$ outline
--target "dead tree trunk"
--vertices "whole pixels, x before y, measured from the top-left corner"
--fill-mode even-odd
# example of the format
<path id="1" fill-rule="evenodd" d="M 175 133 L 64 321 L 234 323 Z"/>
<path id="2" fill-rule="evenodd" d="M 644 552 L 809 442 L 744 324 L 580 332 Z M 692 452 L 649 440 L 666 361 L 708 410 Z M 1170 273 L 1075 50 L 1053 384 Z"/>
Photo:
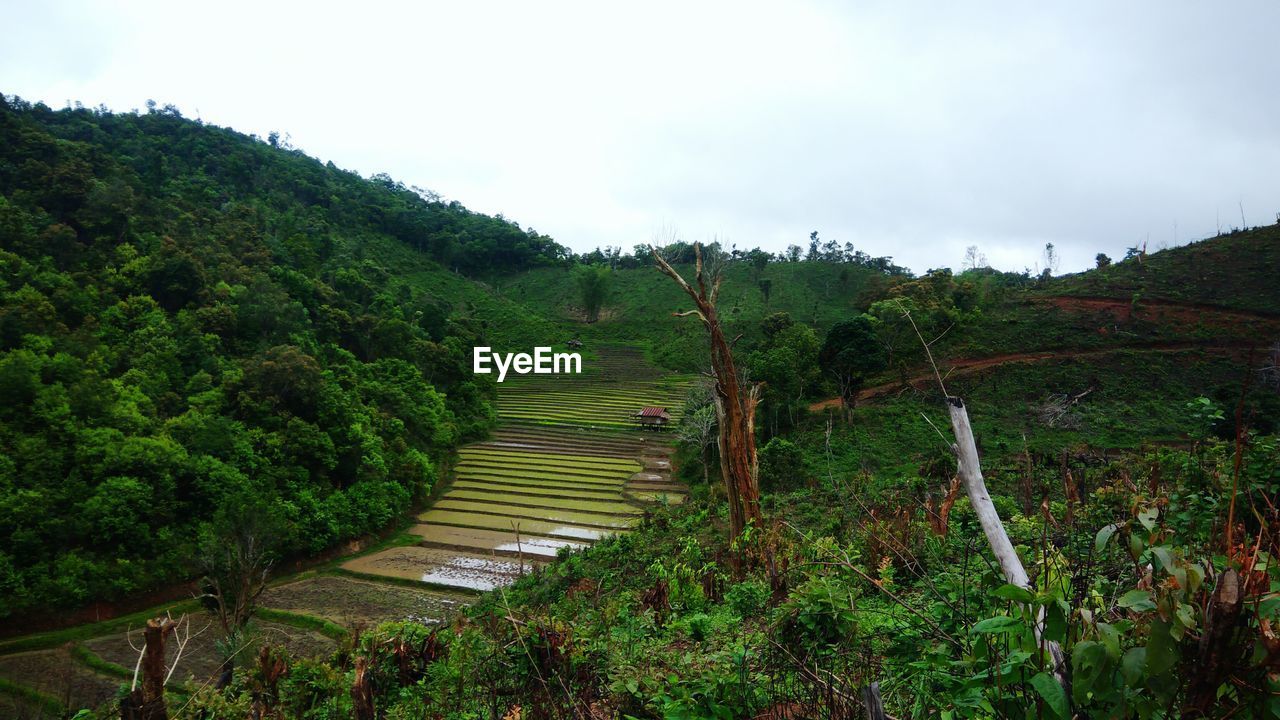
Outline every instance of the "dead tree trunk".
<path id="1" fill-rule="evenodd" d="M 862 699 L 867 720 L 886 720 L 887 716 L 884 709 L 878 682 L 873 682 L 862 688 Z"/>
<path id="2" fill-rule="evenodd" d="M 1217 697 L 1217 690 L 1228 677 L 1243 653 L 1244 648 L 1237 639 L 1245 598 L 1241 576 L 1235 569 L 1228 569 L 1219 576 L 1217 584 L 1206 609 L 1205 628 L 1200 639 L 1182 716 L 1186 718 L 1207 717 Z"/>
<path id="3" fill-rule="evenodd" d="M 759 500 L 757 457 L 754 434 L 754 417 L 758 399 L 758 386 L 743 387 L 733 360 L 730 343 L 725 337 L 716 308 L 716 302 L 721 280 L 719 271 L 713 272 L 708 286 L 700 244 L 695 244 L 696 270 L 696 291 L 651 245 L 650 249 L 660 270 L 674 280 L 695 303 L 696 310 L 674 314 L 678 316 L 697 316 L 707 329 L 710 341 L 712 369 L 716 380 L 714 398 L 719 426 L 718 444 L 721 468 L 729 503 L 731 530 L 734 538 L 738 538 L 749 523 L 761 524 Z"/>
<path id="4" fill-rule="evenodd" d="M 368 673 L 369 669 L 367 658 L 357 657 L 355 661 L 355 671 L 351 694 L 353 702 L 353 714 L 356 720 L 376 720 L 377 716 L 374 703 L 373 690 Z"/>
<path id="5" fill-rule="evenodd" d="M 144 633 L 144 646 L 140 661 L 140 668 L 142 679 L 141 687 L 134 687 L 128 695 L 121 700 L 121 720 L 167 720 L 167 710 L 164 700 L 164 687 L 167 673 L 165 663 L 165 642 L 167 637 L 174 632 L 176 625 L 170 618 L 157 618 L 148 620 Z"/>
<path id="6" fill-rule="evenodd" d="M 1011 542 L 986 488 L 974 437 L 964 402 L 958 397 L 947 396 L 947 403 L 956 443 L 952 446 L 958 461 L 958 473 L 989 544 L 1008 583 L 1030 590 L 1029 577 Z M 1065 657 L 1057 641 L 1042 641 L 1044 625 L 1044 608 L 1038 611 L 1035 623 L 1035 636 L 1040 639 L 1052 662 L 1052 672 L 1064 689 L 1068 690 Z"/>

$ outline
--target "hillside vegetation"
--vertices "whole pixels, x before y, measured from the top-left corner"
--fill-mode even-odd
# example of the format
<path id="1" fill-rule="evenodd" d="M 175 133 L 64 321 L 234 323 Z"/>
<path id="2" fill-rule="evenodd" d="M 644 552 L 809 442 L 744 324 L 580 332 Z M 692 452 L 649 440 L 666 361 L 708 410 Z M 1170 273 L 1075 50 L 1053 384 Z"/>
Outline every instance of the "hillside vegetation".
<path id="1" fill-rule="evenodd" d="M 649 347 L 653 361 L 674 370 L 689 371 L 702 370 L 706 363 L 705 339 L 693 324 L 671 322 L 671 313 L 689 309 L 688 301 L 674 284 L 654 271 L 650 257 L 636 256 L 637 267 L 613 269 L 603 311 L 598 322 L 584 323 L 579 293 L 573 282 L 571 267 L 538 269 L 503 278 L 499 287 L 503 296 L 528 307 L 537 315 L 561 322 L 566 330 L 583 338 L 631 342 Z M 750 342 L 761 340 L 761 321 L 772 312 L 786 312 L 797 319 L 824 330 L 838 320 L 860 310 L 859 304 L 891 277 L 883 271 L 851 263 L 811 262 L 772 262 L 758 268 L 743 260 L 726 265 L 721 293 L 721 313 L 729 330 Z M 677 264 L 679 268 L 692 276 L 692 263 Z"/>
<path id="2" fill-rule="evenodd" d="M 456 273 L 564 262 L 564 249 L 540 235 L 411 190 L 384 178 L 365 179 L 263 140 L 185 119 L 172 107 L 134 115 L 82 109 L 56 111 L 10 98 L 0 101 L 0 616 L 118 598 L 199 572 L 200 543 L 253 515 L 265 522 L 280 554 L 313 553 L 360 534 L 380 531 L 430 491 L 453 446 L 485 433 L 492 419 L 491 387 L 470 373 L 470 346 L 551 336 L 527 313 Z"/>
<path id="3" fill-rule="evenodd" d="M 717 307 L 736 366 L 760 394 L 740 435 L 758 447 L 758 478 L 761 514 L 737 531 L 726 501 L 715 395 L 693 373 L 709 367 L 707 336 L 680 289 L 639 254 L 569 252 L 548 238 L 381 177 L 362 179 L 280 145 L 185 119 L 172 107 L 135 114 L 50 109 L 7 98 L 0 110 L 0 616 L 15 636 L 35 610 L 77 607 L 196 577 L 214 560 L 261 538 L 275 557 L 332 554 L 309 571 L 276 579 L 240 618 L 198 640 L 168 691 L 171 717 L 592 719 L 859 718 L 878 694 L 893 718 L 1280 718 L 1280 513 L 1280 284 L 1274 282 L 1279 226 L 1257 228 L 1059 278 L 978 268 L 912 273 L 812 235 L 809 254 L 705 249 L 725 275 Z M 0 642 L 0 694 L 16 713 L 119 717 L 113 694 L 132 677 L 128 627 L 170 611 L 216 623 L 218 608 L 192 601 Z M 521 378 L 497 388 L 469 371 L 471 345 L 514 350 L 582 338 L 586 376 Z M 964 398 L 991 505 L 1030 581 L 1010 582 L 978 517 L 987 494 L 962 492 L 950 430 L 949 398 Z M 667 431 L 632 430 L 637 406 L 666 405 Z M 661 251 L 688 277 L 693 247 L 675 241 Z M 342 540 L 374 533 L 382 539 L 340 553 Z"/>
<path id="4" fill-rule="evenodd" d="M 1144 300 L 1158 300 L 1217 306 L 1272 315 L 1280 314 L 1276 304 L 1276 274 L 1280 264 L 1280 224 L 1235 231 L 1209 239 L 1149 254 L 1132 251 L 1133 257 L 1092 271 L 1064 276 L 1053 282 L 1053 291 L 1063 294 L 1132 298 L 1137 302 Z"/>

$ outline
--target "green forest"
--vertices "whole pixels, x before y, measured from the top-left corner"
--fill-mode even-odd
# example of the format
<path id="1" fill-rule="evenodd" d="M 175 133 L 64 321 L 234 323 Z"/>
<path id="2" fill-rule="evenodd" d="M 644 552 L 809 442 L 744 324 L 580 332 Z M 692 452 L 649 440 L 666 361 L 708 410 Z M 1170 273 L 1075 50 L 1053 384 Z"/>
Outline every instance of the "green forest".
<path id="1" fill-rule="evenodd" d="M 0 529 L 0 616 L 122 597 L 188 576 L 202 536 L 219 534 L 242 514 L 260 515 L 274 525 L 281 554 L 316 553 L 348 538 L 382 529 L 430 493 L 452 448 L 487 431 L 492 388 L 470 372 L 470 350 L 491 332 L 467 301 L 436 286 L 431 275 L 565 263 L 566 249 L 515 224 L 428 199 L 386 178 L 366 179 L 244 135 L 186 120 L 172 107 L 136 115 L 87 110 L 57 112 L 10 97 L 0 113 L 0 249 L 3 267 L 0 309 L 0 448 Z"/>
<path id="2" fill-rule="evenodd" d="M 575 253 L 549 237 L 378 174 L 367 178 L 308 156 L 273 134 L 264 139 L 187 118 L 171 105 L 128 114 L 76 106 L 60 110 L 0 95 L 0 699 L 0 715 L 85 720 L 164 710 L 175 718 L 493 719 L 1280 718 L 1280 290 L 1280 225 L 1236 228 L 1186 246 L 1110 260 L 1077 274 L 996 271 L 979 262 L 917 273 L 815 232 L 781 253 L 680 240 Z M 472 372 L 472 347 L 525 351 L 540 344 L 584 354 L 582 378 L 495 380 Z M 670 422 L 657 430 L 632 428 L 635 410 L 656 405 Z M 992 536 L 989 509 L 1026 579 L 1018 582 Z M 977 467 L 959 463 L 970 422 Z"/>

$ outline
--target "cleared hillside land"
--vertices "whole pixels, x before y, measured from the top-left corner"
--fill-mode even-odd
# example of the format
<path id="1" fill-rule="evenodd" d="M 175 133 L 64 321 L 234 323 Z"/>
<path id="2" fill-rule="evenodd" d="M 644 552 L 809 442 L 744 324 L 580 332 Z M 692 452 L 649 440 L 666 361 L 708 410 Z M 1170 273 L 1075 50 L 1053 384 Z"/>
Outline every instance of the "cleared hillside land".
<path id="1" fill-rule="evenodd" d="M 670 480 L 670 433 L 637 430 L 631 417 L 644 406 L 665 406 L 676 422 L 692 379 L 664 376 L 646 362 L 639 348 L 605 345 L 593 349 L 598 358 L 589 362 L 581 375 L 523 376 L 499 385 L 498 414 L 502 426 L 491 439 L 461 449 L 451 484 L 410 530 L 421 540 L 415 545 L 396 547 L 345 562 L 342 569 L 357 576 L 415 581 L 455 590 L 487 591 L 510 582 L 564 550 L 580 549 L 612 533 L 625 532 L 643 516 L 645 502 L 682 502 L 685 489 Z"/>

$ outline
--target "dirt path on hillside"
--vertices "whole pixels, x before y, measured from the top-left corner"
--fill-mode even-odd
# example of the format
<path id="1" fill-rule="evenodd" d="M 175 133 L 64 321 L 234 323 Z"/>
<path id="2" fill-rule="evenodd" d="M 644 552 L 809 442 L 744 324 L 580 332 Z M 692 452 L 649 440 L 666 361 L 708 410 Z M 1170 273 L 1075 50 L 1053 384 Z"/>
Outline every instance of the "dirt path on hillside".
<path id="1" fill-rule="evenodd" d="M 1096 357 L 1125 352 L 1182 352 L 1194 350 L 1224 354 L 1236 353 L 1248 348 L 1238 343 L 1208 343 L 1182 342 L 1178 343 L 1153 343 L 1083 350 L 1026 352 L 1005 354 L 981 358 L 957 360 L 939 368 L 946 379 L 974 374 L 990 368 L 1013 363 L 1030 363 L 1066 359 Z M 859 403 L 923 382 L 933 382 L 936 376 L 930 371 L 917 371 L 914 375 L 905 381 L 901 380 L 865 388 L 859 394 L 857 399 Z M 817 412 L 827 409 L 840 407 L 841 399 L 836 397 L 814 403 L 809 406 L 810 411 Z"/>
<path id="2" fill-rule="evenodd" d="M 1242 321 L 1272 324 L 1280 323 L 1280 314 L 1234 309 L 1214 305 L 1155 299 L 1139 299 L 1136 307 L 1131 300 L 1094 296 L 1057 295 L 1029 298 L 1031 303 L 1052 305 L 1065 312 L 1110 312 L 1118 322 L 1136 319 L 1170 321 L 1191 325 L 1202 324 L 1216 325 Z M 1004 354 L 986 357 L 955 360 L 941 368 L 945 378 L 968 375 L 1005 364 L 1101 356 L 1127 351 L 1150 352 L 1180 352 L 1194 350 L 1223 353 L 1237 352 L 1248 347 L 1243 343 L 1237 342 L 1177 342 L 1149 343 L 1080 350 L 1051 350 Z M 933 373 L 926 370 L 916 370 L 911 378 L 865 388 L 858 394 L 858 403 L 934 379 Z M 841 406 L 841 399 L 836 397 L 810 404 L 809 409 L 815 412 Z"/>
<path id="3" fill-rule="evenodd" d="M 1175 321 L 1191 324 L 1207 323 L 1212 324 L 1242 320 L 1280 322 L 1280 314 L 1249 310 L 1234 309 L 1216 305 L 1165 300 L 1140 298 L 1135 306 L 1132 300 L 1092 296 L 1057 295 L 1028 298 L 1030 302 L 1036 304 L 1048 304 L 1067 312 L 1088 312 L 1108 311 L 1120 322 L 1135 319 Z"/>

